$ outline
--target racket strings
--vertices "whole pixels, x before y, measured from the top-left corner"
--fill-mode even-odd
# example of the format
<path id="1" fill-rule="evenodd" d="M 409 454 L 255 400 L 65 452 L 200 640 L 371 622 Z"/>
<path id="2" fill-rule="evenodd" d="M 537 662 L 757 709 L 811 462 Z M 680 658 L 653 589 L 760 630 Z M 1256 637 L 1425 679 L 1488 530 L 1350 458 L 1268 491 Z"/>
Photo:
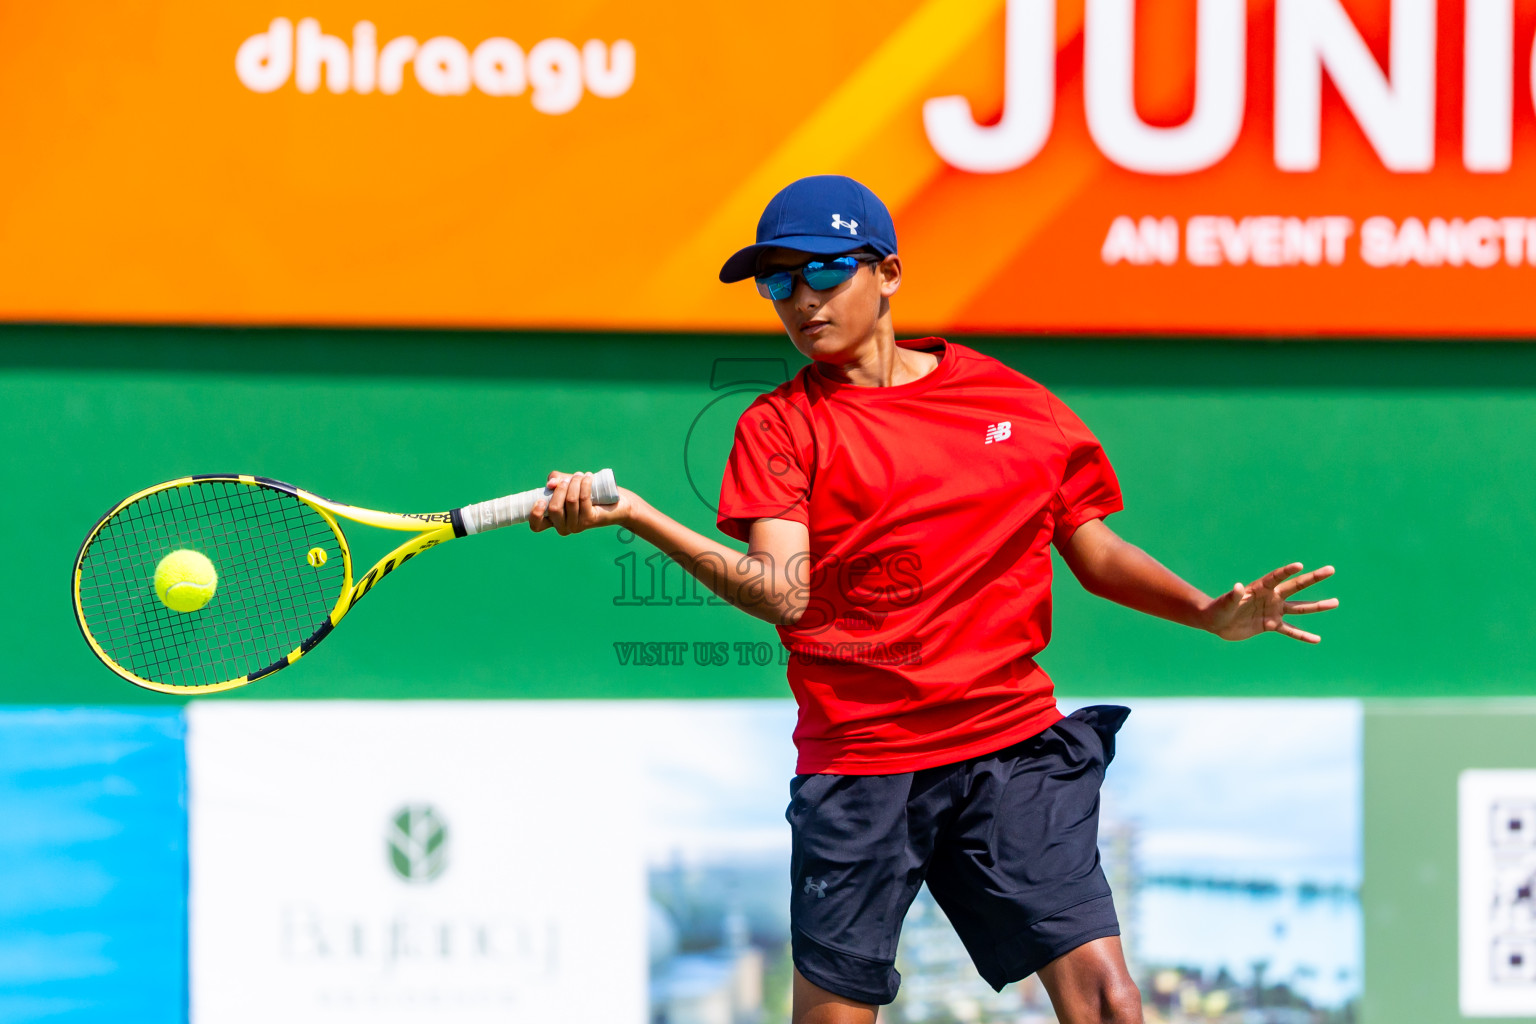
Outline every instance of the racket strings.
<path id="1" fill-rule="evenodd" d="M 345 579 L 339 535 L 318 511 L 288 493 L 263 486 L 219 479 L 156 491 L 119 510 L 100 528 L 82 560 L 79 592 L 86 629 L 110 659 L 139 677 L 174 686 L 210 685 L 258 672 L 284 657 L 312 635 L 328 617 Z M 219 575 L 213 598 L 199 610 L 183 614 L 166 607 L 155 593 L 154 574 L 161 558 L 175 549 L 193 549 L 209 558 Z M 318 547 L 327 557 L 321 566 L 310 565 L 309 553 Z"/>
<path id="2" fill-rule="evenodd" d="M 199 614 L 183 615 L 169 611 L 156 600 L 146 607 L 154 613 L 139 631 L 141 662 L 147 672 L 159 671 L 163 675 L 169 663 L 179 663 L 196 671 L 197 665 L 187 659 L 188 650 L 195 645 L 205 648 L 204 666 L 217 666 L 233 658 L 260 661 L 251 671 L 269 664 L 293 645 L 274 652 L 259 642 L 260 630 L 282 625 L 272 613 L 272 597 L 280 591 L 284 578 L 256 556 L 264 553 L 243 513 L 258 512 L 257 519 L 266 518 L 268 527 L 290 526 L 291 509 L 298 504 L 279 492 L 268 492 L 257 507 L 242 508 L 228 488 L 239 484 L 220 487 L 225 493 L 211 495 L 200 503 L 203 507 L 180 510 L 214 514 L 199 535 L 189 536 L 185 528 L 169 530 L 177 502 L 166 498 L 176 492 L 160 492 L 152 508 L 159 518 L 148 523 L 151 529 L 127 533 L 126 558 L 139 563 L 157 564 L 158 557 L 144 558 L 146 540 L 153 556 L 179 546 L 201 548 L 210 543 L 222 553 L 220 589 L 226 597 L 220 629 L 186 629 L 187 620 Z M 229 564 L 247 569 L 244 581 L 228 572 Z M 271 515 L 285 504 L 290 508 L 282 518 Z M 200 681 L 161 680 L 194 685 Z M 272 529 L 272 534 L 279 537 L 287 530 Z M 133 611 L 140 613 L 146 608 L 140 603 Z M 222 676 L 245 673 L 214 672 Z"/>

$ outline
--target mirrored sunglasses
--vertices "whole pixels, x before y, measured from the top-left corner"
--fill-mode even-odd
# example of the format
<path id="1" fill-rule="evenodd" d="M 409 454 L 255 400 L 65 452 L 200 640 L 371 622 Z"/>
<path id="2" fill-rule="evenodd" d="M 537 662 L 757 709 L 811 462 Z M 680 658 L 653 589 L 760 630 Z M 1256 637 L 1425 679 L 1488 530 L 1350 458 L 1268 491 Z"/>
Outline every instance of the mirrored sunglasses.
<path id="1" fill-rule="evenodd" d="M 854 254 L 825 261 L 812 260 L 797 268 L 755 276 L 758 291 L 766 299 L 781 300 L 789 298 L 793 294 L 795 278 L 800 277 L 812 290 L 823 291 L 835 288 L 851 278 L 857 271 L 860 264 L 880 262 L 880 257 L 869 254 Z"/>

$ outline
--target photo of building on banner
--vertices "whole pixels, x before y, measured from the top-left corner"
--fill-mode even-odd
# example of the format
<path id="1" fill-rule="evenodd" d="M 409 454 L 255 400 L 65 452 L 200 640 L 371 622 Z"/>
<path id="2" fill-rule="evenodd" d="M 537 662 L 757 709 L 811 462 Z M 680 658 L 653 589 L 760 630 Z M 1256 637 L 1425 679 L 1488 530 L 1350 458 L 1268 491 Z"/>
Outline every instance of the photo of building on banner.
<path id="1" fill-rule="evenodd" d="M 688 1 L 657 15 L 611 1 L 572 11 L 475 3 L 436 13 L 397 0 L 287 12 L 241 0 L 211 12 L 182 0 L 158 0 L 152 13 L 49 6 L 0 38 L 0 125 L 17 159 L 0 176 L 14 202 L 0 222 L 0 318 L 15 320 L 753 331 L 761 326 L 752 296 L 716 285 L 714 263 L 780 186 L 805 174 L 844 173 L 865 182 L 891 206 L 912 278 L 902 293 L 903 323 L 920 332 L 1158 332 L 1509 337 L 1536 330 L 1531 304 L 1536 143 L 1530 56 L 1536 36 L 1534 0 L 1204 0 L 894 0 L 875 24 L 855 10 L 816 9 L 817 36 L 839 44 L 785 52 L 752 12 Z M 593 304 L 580 276 L 546 272 L 588 256 L 592 225 L 621 225 L 604 249 L 627 267 Z M 742 81 L 817 81 L 775 97 L 772 118 L 742 116 Z M 111 82 L 112 104 L 90 89 L 39 96 L 26 68 L 36 65 L 65 80 Z"/>
<path id="2" fill-rule="evenodd" d="M 1123 938 L 1150 1020 L 1346 1021 L 1354 1019 L 1361 990 L 1360 849 L 1360 708 L 1354 701 L 1138 701 L 1106 779 L 1099 848 L 1121 911 Z M 669 1024 L 737 1024 L 788 1021 L 788 915 L 782 897 L 790 837 L 781 815 L 788 787 L 767 765 L 794 718 L 794 706 L 776 701 L 669 704 L 647 716 L 670 741 L 654 748 L 651 756 L 649 819 L 651 1021 Z M 1045 992 L 1035 977 L 996 993 L 981 979 L 940 908 L 924 888 L 907 914 L 897 961 L 902 990 L 880 1019 L 897 1024 L 943 1021 L 1047 1023 L 1055 1019 Z"/>

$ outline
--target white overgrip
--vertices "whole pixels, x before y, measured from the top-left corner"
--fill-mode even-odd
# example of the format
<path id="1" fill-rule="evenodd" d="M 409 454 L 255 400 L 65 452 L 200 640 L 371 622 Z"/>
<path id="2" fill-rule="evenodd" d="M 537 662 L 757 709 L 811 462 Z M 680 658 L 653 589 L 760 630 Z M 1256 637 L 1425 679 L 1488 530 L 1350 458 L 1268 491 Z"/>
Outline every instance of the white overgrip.
<path id="1" fill-rule="evenodd" d="M 541 499 L 548 501 L 554 490 L 546 486 L 466 506 L 459 510 L 466 536 L 525 522 L 531 518 L 534 504 Z M 606 468 L 592 475 L 592 500 L 594 504 L 605 505 L 615 504 L 618 500 L 617 486 L 611 469 Z"/>

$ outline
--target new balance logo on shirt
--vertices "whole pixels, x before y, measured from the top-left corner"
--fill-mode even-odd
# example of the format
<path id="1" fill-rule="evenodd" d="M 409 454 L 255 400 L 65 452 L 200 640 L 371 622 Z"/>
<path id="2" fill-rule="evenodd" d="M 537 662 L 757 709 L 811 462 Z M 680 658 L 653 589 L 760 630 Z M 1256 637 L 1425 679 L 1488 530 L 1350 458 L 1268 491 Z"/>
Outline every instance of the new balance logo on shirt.
<path id="1" fill-rule="evenodd" d="M 839 230 L 843 228 L 847 228 L 851 235 L 857 235 L 858 231 L 858 222 L 855 220 L 843 220 L 838 213 L 833 213 L 831 221 L 831 227 L 835 230 Z"/>
<path id="2" fill-rule="evenodd" d="M 989 424 L 986 430 L 984 444 L 990 444 L 1007 440 L 1011 437 L 1011 421 L 1002 421 L 995 424 Z"/>

